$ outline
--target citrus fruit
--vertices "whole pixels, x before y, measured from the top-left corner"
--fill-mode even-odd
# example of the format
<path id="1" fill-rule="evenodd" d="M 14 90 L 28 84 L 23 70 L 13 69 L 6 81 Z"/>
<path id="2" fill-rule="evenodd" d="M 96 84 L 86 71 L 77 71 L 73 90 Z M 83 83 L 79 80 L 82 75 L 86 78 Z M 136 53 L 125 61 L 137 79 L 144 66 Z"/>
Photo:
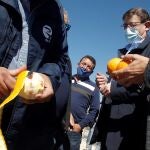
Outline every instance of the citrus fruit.
<path id="1" fill-rule="evenodd" d="M 119 58 L 113 58 L 109 60 L 107 64 L 107 69 L 110 74 L 111 72 L 116 70 L 119 63 L 120 63 L 121 59 Z"/>
<path id="2" fill-rule="evenodd" d="M 26 77 L 24 83 L 24 85 L 19 94 L 19 96 L 24 98 L 27 99 L 35 99 L 36 94 L 42 93 L 44 89 L 44 80 L 40 74 L 35 72 L 33 72 L 31 77 Z"/>
<path id="3" fill-rule="evenodd" d="M 117 66 L 116 70 L 119 70 L 128 66 L 128 63 L 124 61 L 121 60 Z"/>
<path id="4" fill-rule="evenodd" d="M 110 72 L 110 75 L 113 71 L 122 69 L 123 68 L 127 67 L 129 63 L 122 60 L 121 58 L 116 57 L 111 59 L 110 59 L 107 64 L 107 69 L 109 74 Z"/>

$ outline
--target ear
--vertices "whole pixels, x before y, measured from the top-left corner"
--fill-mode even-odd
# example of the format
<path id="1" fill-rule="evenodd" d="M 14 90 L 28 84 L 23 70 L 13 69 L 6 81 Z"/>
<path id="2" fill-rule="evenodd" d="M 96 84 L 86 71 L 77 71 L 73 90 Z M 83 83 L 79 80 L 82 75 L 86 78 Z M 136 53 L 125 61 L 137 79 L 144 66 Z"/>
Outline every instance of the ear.
<path id="1" fill-rule="evenodd" d="M 145 24 L 146 27 L 149 28 L 150 28 L 150 21 L 147 21 Z"/>

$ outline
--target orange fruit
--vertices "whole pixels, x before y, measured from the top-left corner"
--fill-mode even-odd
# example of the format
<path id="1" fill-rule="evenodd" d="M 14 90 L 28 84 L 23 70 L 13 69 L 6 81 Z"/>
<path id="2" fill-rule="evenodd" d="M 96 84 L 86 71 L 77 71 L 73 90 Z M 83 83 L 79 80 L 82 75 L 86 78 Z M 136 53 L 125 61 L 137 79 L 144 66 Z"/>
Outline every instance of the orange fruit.
<path id="1" fill-rule="evenodd" d="M 107 69 L 110 74 L 111 72 L 116 70 L 118 64 L 120 63 L 121 59 L 119 58 L 113 58 L 109 60 L 107 64 Z"/>
<path id="2" fill-rule="evenodd" d="M 117 66 L 116 70 L 119 70 L 128 66 L 128 63 L 124 61 L 121 60 Z"/>
<path id="3" fill-rule="evenodd" d="M 107 64 L 107 69 L 110 74 L 112 73 L 110 72 L 114 72 L 113 71 L 121 69 L 127 67 L 129 63 L 124 61 L 120 58 L 115 57 L 115 58 L 110 59 Z"/>

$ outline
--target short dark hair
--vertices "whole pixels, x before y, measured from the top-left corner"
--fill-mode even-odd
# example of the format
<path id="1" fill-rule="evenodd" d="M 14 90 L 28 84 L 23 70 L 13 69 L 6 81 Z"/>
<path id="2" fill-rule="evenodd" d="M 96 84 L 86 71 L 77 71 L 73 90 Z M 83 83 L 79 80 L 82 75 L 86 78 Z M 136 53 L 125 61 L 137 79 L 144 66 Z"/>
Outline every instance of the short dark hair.
<path id="1" fill-rule="evenodd" d="M 94 64 L 93 69 L 94 69 L 96 65 L 96 61 L 95 58 L 90 55 L 86 55 L 84 56 L 80 59 L 80 63 L 84 58 L 89 58 L 87 59 L 92 60 L 90 61 Z"/>
<path id="2" fill-rule="evenodd" d="M 132 8 L 130 9 L 126 12 L 124 13 L 122 18 L 123 20 L 128 19 L 129 19 L 134 15 L 136 15 L 140 17 L 141 21 L 141 23 L 143 23 L 150 20 L 150 18 L 149 14 L 145 9 L 141 8 Z"/>

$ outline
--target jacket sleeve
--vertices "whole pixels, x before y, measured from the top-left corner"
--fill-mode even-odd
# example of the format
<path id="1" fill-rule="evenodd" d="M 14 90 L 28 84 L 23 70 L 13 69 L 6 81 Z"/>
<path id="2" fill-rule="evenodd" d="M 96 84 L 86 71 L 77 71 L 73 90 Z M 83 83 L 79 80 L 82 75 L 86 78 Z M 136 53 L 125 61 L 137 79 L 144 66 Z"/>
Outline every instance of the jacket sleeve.
<path id="1" fill-rule="evenodd" d="M 45 20 L 41 23 L 41 27 L 45 29 L 46 31 L 42 31 L 47 35 L 44 35 L 46 37 L 49 35 L 51 35 L 50 39 L 39 39 L 39 42 L 43 44 L 39 45 L 44 49 L 44 55 L 40 64 L 40 69 L 39 67 L 38 72 L 45 74 L 50 78 L 55 93 L 58 88 L 61 82 L 61 79 L 64 73 L 70 74 L 71 66 L 70 59 L 68 55 L 67 33 L 66 30 L 63 17 L 63 8 L 61 4 L 55 1 L 55 3 L 50 2 L 52 1 L 47 1 L 48 4 L 46 5 L 53 5 L 49 7 L 51 8 L 52 7 L 54 8 L 51 10 L 52 9 L 48 10 L 50 14 L 46 14 L 48 19 L 50 20 Z M 37 34 L 39 33 L 35 32 L 35 37 L 39 35 Z M 39 37 L 43 37 L 43 35 L 42 32 Z M 40 18 L 36 18 L 39 19 L 39 23 L 40 22 Z M 47 29 L 49 31 L 47 34 Z M 56 6 L 56 9 L 54 9 L 55 8 Z M 55 14 L 54 16 L 52 15 Z M 41 19 L 42 21 L 42 16 Z"/>
<path id="2" fill-rule="evenodd" d="M 100 97 L 99 88 L 98 90 L 97 86 L 93 92 L 91 99 L 91 104 L 90 102 L 89 110 L 85 118 L 80 121 L 79 124 L 80 125 L 82 129 L 87 126 L 91 127 L 93 126 L 95 122 L 99 112 L 100 102 Z"/>
<path id="3" fill-rule="evenodd" d="M 38 72 L 40 72 L 47 75 L 50 79 L 54 90 L 55 92 L 59 86 L 61 82 L 61 78 L 64 73 L 67 73 L 69 77 L 70 75 L 71 77 L 71 63 L 69 58 L 66 54 L 66 57 L 65 55 L 61 57 L 57 63 L 46 63 L 40 68 Z"/>

